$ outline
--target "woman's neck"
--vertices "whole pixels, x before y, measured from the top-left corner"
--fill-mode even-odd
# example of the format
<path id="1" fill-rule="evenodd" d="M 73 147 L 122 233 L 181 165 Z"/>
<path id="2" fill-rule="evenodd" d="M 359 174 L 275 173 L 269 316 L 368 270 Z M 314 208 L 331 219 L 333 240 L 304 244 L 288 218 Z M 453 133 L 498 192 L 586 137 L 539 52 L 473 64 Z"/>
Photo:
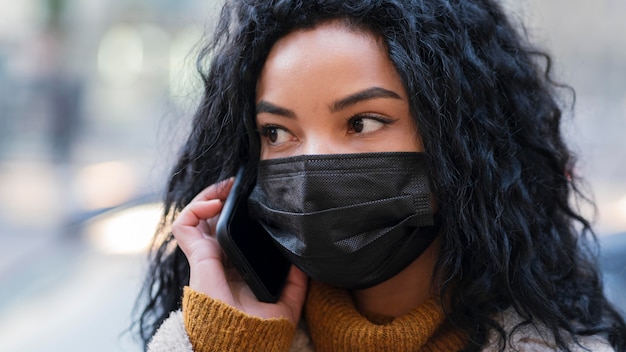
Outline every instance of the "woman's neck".
<path id="1" fill-rule="evenodd" d="M 432 275 L 437 257 L 438 242 L 436 239 L 425 252 L 412 263 L 402 271 L 391 278 L 378 285 L 365 289 L 352 291 L 352 295 L 357 309 L 366 315 L 372 315 L 392 317 L 398 317 L 407 313 L 416 307 L 421 305 L 428 299 L 433 296 L 432 283 Z"/>

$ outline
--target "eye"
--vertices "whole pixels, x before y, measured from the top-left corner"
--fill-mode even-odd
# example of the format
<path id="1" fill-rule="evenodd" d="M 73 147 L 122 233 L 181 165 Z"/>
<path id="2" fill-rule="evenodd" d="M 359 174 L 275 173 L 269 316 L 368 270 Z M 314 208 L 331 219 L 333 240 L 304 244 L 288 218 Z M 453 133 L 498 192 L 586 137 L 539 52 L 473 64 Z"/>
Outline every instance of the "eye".
<path id="1" fill-rule="evenodd" d="M 281 127 L 274 125 L 267 125 L 262 127 L 260 133 L 261 137 L 269 142 L 269 144 L 278 145 L 289 141 L 294 139 L 294 136 L 287 130 Z"/>
<path id="2" fill-rule="evenodd" d="M 357 133 L 362 134 L 371 133 L 376 131 L 382 128 L 386 125 L 390 124 L 394 122 L 393 120 L 376 115 L 355 115 L 348 120 L 349 133 Z"/>

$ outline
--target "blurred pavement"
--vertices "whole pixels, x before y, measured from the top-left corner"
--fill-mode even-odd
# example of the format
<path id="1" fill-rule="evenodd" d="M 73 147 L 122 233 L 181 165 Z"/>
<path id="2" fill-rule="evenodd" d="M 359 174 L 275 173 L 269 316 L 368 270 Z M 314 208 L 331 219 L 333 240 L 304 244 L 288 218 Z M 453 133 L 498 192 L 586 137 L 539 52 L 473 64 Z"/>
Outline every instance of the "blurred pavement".
<path id="1" fill-rule="evenodd" d="M 129 327 L 129 317 L 141 278 L 140 270 L 144 261 L 137 256 L 120 256 L 106 255 L 84 248 L 84 244 L 68 241 L 59 243 L 43 245 L 27 254 L 37 257 L 34 261 L 23 260 L 8 271 L 4 271 L 1 279 L 3 286 L 12 288 L 0 294 L 2 317 L 0 321 L 0 351 L 140 351 L 139 347 L 123 329 Z"/>

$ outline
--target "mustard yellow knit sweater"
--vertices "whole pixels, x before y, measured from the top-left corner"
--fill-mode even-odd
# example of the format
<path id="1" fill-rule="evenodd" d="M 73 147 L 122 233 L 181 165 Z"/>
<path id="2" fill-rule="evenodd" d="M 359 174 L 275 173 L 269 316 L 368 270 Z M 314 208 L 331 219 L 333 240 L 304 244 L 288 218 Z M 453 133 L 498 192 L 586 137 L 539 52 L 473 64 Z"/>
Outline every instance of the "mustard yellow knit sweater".
<path id="1" fill-rule="evenodd" d="M 439 304 L 433 299 L 416 308 L 404 316 L 394 319 L 366 318 L 358 312 L 348 292 L 318 283 L 313 282 L 310 286 L 304 309 L 307 330 L 314 350 L 319 351 L 458 351 L 464 346 L 464 335 L 450 329 L 444 323 L 444 314 Z M 183 311 L 185 327 L 194 350 L 198 352 L 211 351 L 290 351 L 297 328 L 285 319 L 263 319 L 250 316 L 210 297 L 186 288 L 183 299 Z"/>

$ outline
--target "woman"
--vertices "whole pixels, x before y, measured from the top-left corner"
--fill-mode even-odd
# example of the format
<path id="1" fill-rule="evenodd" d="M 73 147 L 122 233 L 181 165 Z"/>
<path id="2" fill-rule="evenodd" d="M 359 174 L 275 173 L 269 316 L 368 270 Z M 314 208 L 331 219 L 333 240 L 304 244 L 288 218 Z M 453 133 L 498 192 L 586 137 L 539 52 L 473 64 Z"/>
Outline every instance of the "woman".
<path id="1" fill-rule="evenodd" d="M 594 238 L 589 224 L 568 201 L 578 195 L 572 155 L 561 140 L 559 108 L 549 70 L 551 60 L 522 41 L 497 4 L 489 0 L 341 1 L 257 1 L 229 1 L 225 6 L 213 40 L 202 53 L 199 63 L 206 89 L 190 135 L 171 176 L 165 200 L 165 213 L 145 291 L 148 300 L 138 323 L 143 340 L 153 351 L 270 350 L 394 350 L 470 351 L 539 350 L 626 350 L 626 325 L 605 298 L 589 242 Z M 235 172 L 242 164 L 258 177 L 249 201 L 253 216 L 266 228 L 293 266 L 277 303 L 260 303 L 228 262 L 213 234 Z"/>

